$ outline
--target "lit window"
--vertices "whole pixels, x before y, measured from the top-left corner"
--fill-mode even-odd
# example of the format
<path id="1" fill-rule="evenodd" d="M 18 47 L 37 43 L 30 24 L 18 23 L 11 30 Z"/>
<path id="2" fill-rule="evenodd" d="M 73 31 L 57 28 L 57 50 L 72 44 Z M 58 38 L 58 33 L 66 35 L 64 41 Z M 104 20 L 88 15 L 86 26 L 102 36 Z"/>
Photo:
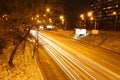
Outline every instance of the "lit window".
<path id="1" fill-rule="evenodd" d="M 104 11 L 106 8 L 103 8 Z"/>
<path id="2" fill-rule="evenodd" d="M 91 7 L 94 6 L 92 3 Z"/>
<path id="3" fill-rule="evenodd" d="M 118 5 L 115 6 L 118 7 Z"/>
<path id="4" fill-rule="evenodd" d="M 105 11 L 105 13 L 108 13 L 108 11 Z"/>
<path id="5" fill-rule="evenodd" d="M 108 7 L 108 9 L 111 9 L 111 7 Z"/>

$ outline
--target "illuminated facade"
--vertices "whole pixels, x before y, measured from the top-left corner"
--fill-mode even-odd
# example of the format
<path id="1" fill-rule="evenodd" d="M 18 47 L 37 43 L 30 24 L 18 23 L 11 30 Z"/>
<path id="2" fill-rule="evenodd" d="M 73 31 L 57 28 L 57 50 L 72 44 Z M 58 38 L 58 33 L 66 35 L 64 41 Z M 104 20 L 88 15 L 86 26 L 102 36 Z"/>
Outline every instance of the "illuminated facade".
<path id="1" fill-rule="evenodd" d="M 105 30 L 120 31 L 120 0 L 91 0 L 90 5 L 90 9 L 93 11 L 95 19 L 96 19 L 97 25 L 97 29 Z"/>

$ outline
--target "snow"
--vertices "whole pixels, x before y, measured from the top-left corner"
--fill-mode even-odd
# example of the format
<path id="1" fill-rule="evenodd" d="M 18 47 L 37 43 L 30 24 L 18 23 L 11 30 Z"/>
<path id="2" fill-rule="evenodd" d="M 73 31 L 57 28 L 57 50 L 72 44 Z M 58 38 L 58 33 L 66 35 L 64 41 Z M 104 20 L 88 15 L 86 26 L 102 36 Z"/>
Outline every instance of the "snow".
<path id="1" fill-rule="evenodd" d="M 40 75 L 40 71 L 37 65 L 37 64 L 34 59 L 33 59 L 31 55 L 33 54 L 30 52 L 33 52 L 29 50 L 31 50 L 30 47 L 31 46 L 27 46 L 25 50 L 25 51 L 24 55 L 22 51 L 21 52 L 21 48 L 20 46 L 16 53 L 15 57 L 13 61 L 14 65 L 14 67 L 10 67 L 8 64 L 9 56 L 11 55 L 9 55 L 13 48 L 13 46 L 9 46 L 9 48 L 2 51 L 5 53 L 0 54 L 0 80 L 42 80 L 42 77 Z"/>
<path id="2" fill-rule="evenodd" d="M 22 51 L 21 52 L 21 47 L 18 48 L 20 49 L 18 49 L 14 59 L 13 62 L 15 66 L 13 67 L 9 67 L 8 62 L 10 55 L 11 50 L 12 52 L 13 46 L 10 46 L 6 49 L 4 49 L 2 54 L 0 54 L 0 80 L 43 80 L 43 78 L 36 62 L 35 59 L 32 58 L 32 50 L 30 46 L 29 45 L 28 46 L 29 42 L 26 47 L 24 55 Z M 115 52 L 120 53 L 120 32 L 112 32 L 100 31 L 100 33 L 96 35 L 94 35 L 89 32 L 89 35 L 83 37 L 77 36 L 79 38 L 76 40 L 81 41 L 94 45 L 98 47 L 101 47 Z M 74 38 L 75 34 L 75 32 L 70 30 L 70 31 L 68 30 L 64 31 L 52 31 L 57 34 L 63 35 L 70 38 Z"/>
<path id="3" fill-rule="evenodd" d="M 108 32 L 102 31 L 98 34 L 94 35 L 95 34 L 90 34 L 89 36 L 85 37 L 82 39 L 79 40 L 89 43 L 98 47 L 104 48 L 115 52 L 120 53 L 120 45 L 119 47 L 120 43 L 120 33 L 118 32 L 114 33 L 116 32 Z"/>
<path id="4" fill-rule="evenodd" d="M 63 31 L 58 31 L 55 33 L 63 35 L 67 37 L 75 39 L 81 42 L 81 41 L 92 45 L 95 46 L 107 49 L 116 53 L 120 53 L 120 32 L 105 31 L 99 31 L 99 34 L 94 34 L 90 33 L 93 31 L 87 31 L 87 35 L 85 37 L 84 35 L 82 36 L 75 35 L 75 31 L 71 30 L 67 30 Z"/>

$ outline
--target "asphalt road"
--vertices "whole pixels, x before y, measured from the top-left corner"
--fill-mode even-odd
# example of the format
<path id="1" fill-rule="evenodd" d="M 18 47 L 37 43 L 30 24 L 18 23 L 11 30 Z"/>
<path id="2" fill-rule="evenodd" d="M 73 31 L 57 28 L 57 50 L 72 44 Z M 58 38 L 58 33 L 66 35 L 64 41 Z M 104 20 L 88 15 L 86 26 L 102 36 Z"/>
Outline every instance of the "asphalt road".
<path id="1" fill-rule="evenodd" d="M 43 75 L 45 79 L 46 80 L 120 80 L 120 55 L 107 50 L 96 47 L 94 47 L 88 44 L 82 43 L 78 41 L 53 32 L 49 32 L 43 31 L 38 33 L 38 35 L 37 36 L 36 31 L 33 31 L 31 32 L 35 37 L 38 36 L 38 40 L 42 47 L 38 49 L 41 49 L 37 51 L 38 57 L 38 59 L 37 57 L 39 64 L 41 70 L 42 68 Z M 42 49 L 46 51 L 44 51 L 40 50 Z"/>

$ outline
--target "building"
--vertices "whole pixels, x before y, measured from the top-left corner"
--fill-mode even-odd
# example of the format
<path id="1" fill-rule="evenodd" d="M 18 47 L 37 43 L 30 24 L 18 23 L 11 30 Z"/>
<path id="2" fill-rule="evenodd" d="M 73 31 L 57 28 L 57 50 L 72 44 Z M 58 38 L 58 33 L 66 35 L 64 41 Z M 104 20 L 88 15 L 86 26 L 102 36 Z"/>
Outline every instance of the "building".
<path id="1" fill-rule="evenodd" d="M 96 23 L 97 29 L 102 30 L 109 30 L 116 31 L 120 31 L 120 0 L 91 0 L 90 4 L 90 8 L 93 12 L 94 16 L 95 19 L 97 24 Z"/>

